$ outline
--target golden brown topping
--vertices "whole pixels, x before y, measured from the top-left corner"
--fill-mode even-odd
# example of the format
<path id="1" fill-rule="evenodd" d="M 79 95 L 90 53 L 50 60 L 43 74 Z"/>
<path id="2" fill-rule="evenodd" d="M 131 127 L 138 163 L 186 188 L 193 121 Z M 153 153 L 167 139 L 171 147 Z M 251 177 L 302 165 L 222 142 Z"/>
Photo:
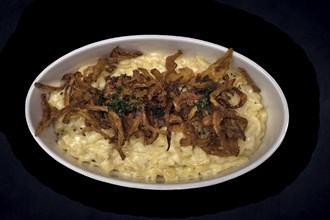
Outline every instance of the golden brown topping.
<path id="1" fill-rule="evenodd" d="M 201 77 L 202 78 L 206 76 L 209 76 L 213 81 L 217 82 L 221 80 L 226 74 L 226 73 L 230 66 L 231 58 L 232 60 L 233 49 L 231 48 L 229 48 L 224 56 L 220 57 L 216 62 L 212 64 L 205 70 L 201 73 L 199 74 Z"/>
<path id="2" fill-rule="evenodd" d="M 40 133 L 43 129 L 49 127 L 52 121 L 52 115 L 54 115 L 55 114 L 51 111 L 55 111 L 56 108 L 52 108 L 48 103 L 46 94 L 42 94 L 41 96 L 42 114 L 42 118 L 40 122 L 39 123 L 38 127 L 36 128 L 35 135 L 41 134 Z"/>
<path id="3" fill-rule="evenodd" d="M 248 74 L 245 69 L 241 68 L 238 68 L 238 70 L 245 78 L 248 83 L 249 84 L 250 84 L 254 92 L 260 93 L 261 91 L 260 89 L 253 80 Z"/>
<path id="4" fill-rule="evenodd" d="M 162 72 L 155 68 L 149 71 L 143 68 L 134 69 L 132 77 L 125 74 L 118 76 L 112 76 L 112 73 L 120 61 L 143 55 L 138 51 L 130 51 L 117 47 L 112 50 L 109 57 L 101 57 L 94 66 L 88 68 L 89 74 L 83 74 L 79 72 L 66 74 L 63 78 L 64 87 L 52 87 L 38 83 L 34 85 L 49 92 L 56 90 L 64 89 L 64 108 L 60 110 L 49 106 L 45 93 L 42 96 L 43 117 L 36 131 L 36 135 L 55 121 L 63 117 L 63 123 L 69 123 L 72 116 L 78 115 L 84 119 L 86 128 L 82 132 L 95 131 L 114 144 L 122 159 L 126 159 L 121 147 L 133 136 L 143 138 L 145 144 L 151 144 L 161 135 L 166 135 L 169 149 L 170 147 L 172 131 L 181 131 L 184 136 L 180 141 L 181 146 L 191 145 L 201 147 L 206 153 L 222 156 L 239 155 L 238 139 L 245 140 L 245 131 L 248 121 L 238 115 L 234 109 L 239 108 L 246 103 L 247 97 L 240 89 L 234 86 L 235 78 L 230 78 L 227 74 L 232 56 L 233 50 L 229 49 L 225 55 L 212 64 L 204 71 L 198 74 L 188 67 L 177 69 L 176 59 L 182 55 L 182 51 L 178 50 L 175 54 L 168 56 L 165 62 L 166 71 Z M 109 75 L 105 78 L 106 83 L 103 89 L 96 89 L 91 85 L 100 77 L 101 71 L 108 71 Z M 240 71 L 254 89 L 258 90 L 255 84 L 244 70 L 240 68 Z M 114 135 L 110 137 L 105 130 L 110 128 L 114 131 Z M 232 97 L 237 97 L 234 102 Z"/>
<path id="5" fill-rule="evenodd" d="M 65 87 L 63 86 L 61 86 L 57 87 L 44 84 L 37 82 L 33 85 L 36 87 L 49 92 L 61 90 Z"/>

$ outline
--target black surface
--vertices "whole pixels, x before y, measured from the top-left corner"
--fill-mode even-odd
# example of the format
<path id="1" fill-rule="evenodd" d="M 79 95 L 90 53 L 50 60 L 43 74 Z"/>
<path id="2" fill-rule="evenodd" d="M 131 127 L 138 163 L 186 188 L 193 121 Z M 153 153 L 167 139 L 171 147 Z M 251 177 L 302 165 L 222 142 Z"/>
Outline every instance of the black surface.
<path id="1" fill-rule="evenodd" d="M 223 4 L 206 1 L 198 3 L 189 3 L 189 9 L 182 3 L 169 1 L 161 5 L 157 2 L 147 4 L 142 1 L 128 4 L 128 1 L 110 5 L 99 4 L 95 1 L 90 3 L 55 1 L 34 1 L 26 10 L 16 30 L 1 53 L 0 64 L 4 77 L 2 82 L 14 82 L 10 90 L 2 88 L 1 94 L 10 107 L 1 108 L 1 128 L 10 143 L 10 148 L 3 136 L 1 140 L 0 169 L 1 174 L 0 213 L 7 219 L 65 219 L 69 218 L 86 219 L 103 219 L 114 218 L 131 219 L 135 216 L 156 217 L 189 217 L 194 216 L 213 219 L 221 218 L 280 219 L 330 217 L 326 209 L 330 197 L 328 172 L 329 164 L 325 159 L 330 155 L 328 147 L 329 143 L 325 130 L 328 125 L 329 96 L 326 89 L 321 89 L 321 106 L 325 107 L 319 111 L 319 87 L 315 77 L 330 79 L 322 65 L 313 66 L 303 49 L 285 33 L 273 25 L 256 16 Z M 274 77 L 282 88 L 289 103 L 290 115 L 290 123 L 287 135 L 278 151 L 266 162 L 256 169 L 238 178 L 215 186 L 191 190 L 163 192 L 129 189 L 98 182 L 76 174 L 54 161 L 35 143 L 26 126 L 24 115 L 24 102 L 27 91 L 34 78 L 50 63 L 71 50 L 89 43 L 112 37 L 133 34 L 165 34 L 187 36 L 209 41 L 233 48 L 261 65 Z M 321 54 L 325 64 L 329 50 L 320 47 L 315 53 Z M 259 6 L 259 10 L 271 8 L 272 2 Z M 158 20 L 158 25 L 151 24 L 149 19 Z M 319 112 L 321 116 L 321 128 L 319 128 Z M 294 21 L 294 17 L 288 16 L 288 21 Z M 130 17 L 129 22 L 124 21 L 123 17 Z M 324 21 L 324 30 L 330 30 Z M 147 11 L 145 5 L 155 9 Z M 324 86 L 326 82 L 319 80 L 319 84 Z M 292 8 L 293 0 L 286 5 Z M 311 38 L 308 42 L 313 42 L 317 38 Z M 282 16 L 274 14 L 275 18 Z"/>

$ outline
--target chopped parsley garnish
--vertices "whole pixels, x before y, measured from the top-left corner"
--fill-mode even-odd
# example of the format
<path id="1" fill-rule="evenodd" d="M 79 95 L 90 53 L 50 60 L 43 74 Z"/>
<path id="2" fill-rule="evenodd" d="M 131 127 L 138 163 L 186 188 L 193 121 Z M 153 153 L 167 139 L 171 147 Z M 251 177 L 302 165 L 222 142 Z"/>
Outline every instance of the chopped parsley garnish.
<path id="1" fill-rule="evenodd" d="M 98 103 L 96 104 L 100 105 L 103 105 L 106 100 L 104 97 L 99 97 Z"/>
<path id="2" fill-rule="evenodd" d="M 210 103 L 209 101 L 209 97 L 203 97 L 202 99 L 198 101 L 197 105 L 199 108 L 203 108 L 207 107 Z"/>
<path id="3" fill-rule="evenodd" d="M 202 81 L 205 82 L 209 81 L 210 79 L 211 78 L 207 75 L 203 77 Z"/>
<path id="4" fill-rule="evenodd" d="M 197 115 L 200 115 L 201 117 L 201 113 L 203 110 L 207 110 L 210 115 L 213 111 L 212 106 L 209 100 L 210 99 L 210 95 L 216 88 L 211 86 L 200 90 L 198 92 L 203 94 L 203 96 L 197 103 L 198 110 Z"/>
<path id="5" fill-rule="evenodd" d="M 135 109 L 136 103 L 131 103 L 122 99 L 117 98 L 114 100 L 108 105 L 108 109 L 113 111 L 117 113 L 120 117 L 122 114 L 123 113 L 127 113 L 131 112 Z"/>
<path id="6" fill-rule="evenodd" d="M 156 116 L 158 117 L 162 117 L 164 114 L 164 109 L 160 107 L 153 107 L 155 108 L 151 108 L 151 112 Z"/>
<path id="7" fill-rule="evenodd" d="M 206 97 L 210 97 L 208 96 L 216 89 L 213 87 L 208 87 L 206 88 L 205 88 L 204 92 L 204 96 Z"/>
<path id="8" fill-rule="evenodd" d="M 114 100 L 118 99 L 119 95 L 119 93 L 115 92 L 117 93 L 114 93 L 112 94 L 110 99 Z"/>
<path id="9" fill-rule="evenodd" d="M 109 110 L 116 112 L 120 117 L 123 113 L 127 113 L 132 112 L 137 109 L 136 108 L 139 103 L 137 98 L 135 96 L 131 97 L 126 96 L 122 98 L 120 98 L 120 93 L 121 93 L 123 89 L 122 87 L 117 87 L 115 93 L 111 94 L 110 98 L 99 97 L 98 104 L 99 105 L 107 106 Z M 106 115 L 105 112 L 102 116 L 102 118 L 106 118 Z M 131 101 L 134 100 L 133 102 Z"/>

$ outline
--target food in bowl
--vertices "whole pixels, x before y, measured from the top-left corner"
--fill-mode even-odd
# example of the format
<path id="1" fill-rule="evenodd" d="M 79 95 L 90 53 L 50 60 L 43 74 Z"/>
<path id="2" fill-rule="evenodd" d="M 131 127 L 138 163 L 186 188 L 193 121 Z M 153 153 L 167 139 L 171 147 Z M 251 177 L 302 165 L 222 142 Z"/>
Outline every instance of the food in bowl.
<path id="1" fill-rule="evenodd" d="M 249 157 L 258 149 L 265 134 L 268 115 L 264 107 L 259 88 L 244 68 L 234 68 L 231 64 L 233 50 L 229 48 L 224 55 L 212 63 L 200 55 L 194 56 L 185 56 L 184 51 L 179 50 L 171 54 L 164 54 L 157 52 L 149 52 L 144 54 L 140 51 L 115 47 L 108 56 L 100 57 L 95 65 L 85 65 L 74 71 L 64 75 L 59 86 L 52 86 L 38 82 L 34 85 L 47 93 L 41 95 L 43 116 L 35 132 L 37 136 L 47 127 L 54 126 L 58 146 L 84 166 L 97 169 L 108 175 L 119 173 L 129 178 L 151 182 L 175 182 L 212 177 L 231 168 L 238 167 L 249 161 Z"/>

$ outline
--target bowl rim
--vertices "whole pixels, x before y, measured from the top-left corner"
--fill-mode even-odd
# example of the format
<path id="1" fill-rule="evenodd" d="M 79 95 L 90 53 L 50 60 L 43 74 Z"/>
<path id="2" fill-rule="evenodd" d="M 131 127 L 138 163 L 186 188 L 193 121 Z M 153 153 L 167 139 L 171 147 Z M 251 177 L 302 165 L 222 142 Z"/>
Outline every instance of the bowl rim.
<path id="1" fill-rule="evenodd" d="M 55 153 L 49 148 L 43 144 L 38 136 L 35 136 L 32 123 L 30 116 L 30 110 L 29 105 L 34 89 L 34 83 L 44 76 L 50 70 L 59 63 L 71 57 L 93 48 L 99 46 L 132 40 L 161 40 L 184 41 L 188 43 L 197 44 L 204 46 L 208 46 L 220 50 L 225 50 L 228 48 L 217 44 L 202 40 L 189 37 L 169 35 L 130 35 L 128 36 L 124 36 L 106 39 L 85 45 L 69 52 L 55 60 L 49 65 L 35 78 L 30 87 L 26 96 L 25 103 L 25 116 L 28 127 L 34 139 L 46 153 L 58 162 L 70 169 L 78 173 L 98 181 L 125 187 L 141 189 L 156 190 L 176 190 L 198 188 L 214 185 L 233 179 L 250 171 L 257 167 L 267 160 L 278 148 L 281 144 L 286 134 L 289 123 L 289 110 L 286 98 L 281 88 L 272 76 L 258 64 L 238 52 L 234 51 L 233 56 L 242 60 L 255 68 L 267 78 L 276 89 L 279 95 L 280 100 L 283 105 L 284 116 L 280 134 L 271 148 L 264 154 L 255 161 L 240 169 L 234 172 L 222 175 L 214 178 L 190 182 L 174 183 L 155 183 L 132 181 L 121 179 L 116 179 L 109 176 L 104 176 L 72 164 Z"/>

